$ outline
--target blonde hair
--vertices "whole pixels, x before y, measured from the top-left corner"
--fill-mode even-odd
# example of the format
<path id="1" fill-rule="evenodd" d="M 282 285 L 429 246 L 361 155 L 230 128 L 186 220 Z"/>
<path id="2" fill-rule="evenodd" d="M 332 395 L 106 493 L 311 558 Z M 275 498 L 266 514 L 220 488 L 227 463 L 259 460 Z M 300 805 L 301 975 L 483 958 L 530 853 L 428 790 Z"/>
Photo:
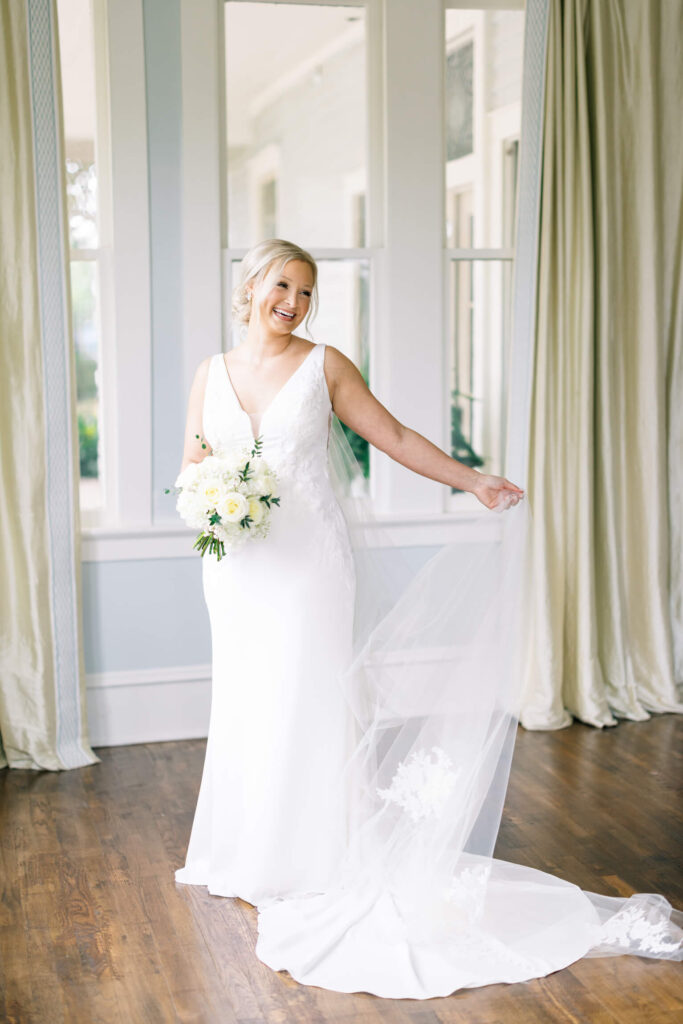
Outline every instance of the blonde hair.
<path id="1" fill-rule="evenodd" d="M 266 239 L 251 248 L 242 260 L 240 282 L 232 292 L 232 311 L 235 322 L 243 325 L 249 323 L 252 310 L 252 304 L 249 292 L 251 287 L 260 283 L 277 262 L 276 272 L 280 274 L 288 261 L 295 260 L 305 262 L 311 269 L 313 280 L 311 303 L 304 324 L 307 328 L 310 320 L 316 315 L 318 306 L 317 265 L 310 253 L 293 243 L 282 239 Z"/>

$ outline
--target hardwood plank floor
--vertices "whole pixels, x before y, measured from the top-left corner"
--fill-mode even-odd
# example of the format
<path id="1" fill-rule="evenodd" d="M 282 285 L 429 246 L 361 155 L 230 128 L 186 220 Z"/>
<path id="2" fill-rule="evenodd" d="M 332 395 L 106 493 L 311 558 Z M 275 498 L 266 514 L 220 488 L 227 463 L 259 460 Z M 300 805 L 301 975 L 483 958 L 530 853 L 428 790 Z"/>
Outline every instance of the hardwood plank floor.
<path id="1" fill-rule="evenodd" d="M 289 1024 L 546 1024 L 550 1021 L 595 1024 L 679 1024 L 683 1019 L 683 965 L 630 957 L 587 959 L 546 978 L 515 986 L 490 986 L 432 1000 L 382 1000 L 367 994 L 345 995 L 296 984 L 286 973 L 275 974 L 255 958 L 256 910 L 242 901 L 210 896 L 203 888 L 175 885 L 173 870 L 184 862 L 204 757 L 204 740 L 98 749 L 103 763 L 65 773 L 0 770 L 0 1020 L 9 1024 Z M 681 785 L 683 781 L 683 718 L 667 715 L 602 731 L 579 725 L 554 733 L 519 732 L 507 802 L 496 853 L 500 857 L 551 871 L 588 889 L 609 894 L 660 892 L 683 909 Z"/>

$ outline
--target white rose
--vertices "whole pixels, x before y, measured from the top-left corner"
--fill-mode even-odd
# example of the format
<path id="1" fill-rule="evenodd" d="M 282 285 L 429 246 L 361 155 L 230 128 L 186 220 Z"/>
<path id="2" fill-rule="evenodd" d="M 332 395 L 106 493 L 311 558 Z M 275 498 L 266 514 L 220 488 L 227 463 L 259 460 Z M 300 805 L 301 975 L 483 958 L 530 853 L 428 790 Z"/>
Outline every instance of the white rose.
<path id="1" fill-rule="evenodd" d="M 204 505 L 207 510 L 214 510 L 224 496 L 223 489 L 220 485 L 220 481 L 207 481 L 199 486 L 197 492 L 201 497 Z"/>
<path id="2" fill-rule="evenodd" d="M 249 514 L 252 520 L 252 525 L 257 525 L 262 521 L 265 511 L 263 502 L 261 502 L 257 496 L 253 496 L 248 499 L 248 504 Z"/>
<path id="3" fill-rule="evenodd" d="M 229 523 L 234 523 L 238 522 L 247 514 L 249 507 L 248 502 L 245 496 L 236 491 L 229 491 L 221 500 L 217 508 L 222 521 Z"/>

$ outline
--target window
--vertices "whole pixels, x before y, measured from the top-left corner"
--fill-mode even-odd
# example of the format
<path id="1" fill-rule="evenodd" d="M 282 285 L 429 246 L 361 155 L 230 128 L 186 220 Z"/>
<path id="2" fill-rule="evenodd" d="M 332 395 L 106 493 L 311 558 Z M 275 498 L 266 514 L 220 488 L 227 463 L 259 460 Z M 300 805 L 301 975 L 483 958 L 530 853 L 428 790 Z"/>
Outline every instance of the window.
<path id="1" fill-rule="evenodd" d="M 473 42 L 469 41 L 454 47 L 447 55 L 446 89 L 447 103 L 447 161 L 451 161 L 469 155 L 473 150 Z"/>
<path id="2" fill-rule="evenodd" d="M 309 337 L 323 339 L 348 354 L 367 377 L 369 370 L 368 334 L 371 256 L 366 250 L 366 51 L 364 6 L 279 3 L 228 1 L 225 6 L 227 252 L 231 292 L 244 251 L 263 238 L 283 237 L 309 249 L 319 264 L 320 310 Z M 348 438 L 368 475 L 369 460 L 367 443 L 347 429 Z"/>
<path id="3" fill-rule="evenodd" d="M 518 161 L 521 140 L 522 222 L 528 240 L 537 196 L 532 179 L 538 162 L 533 135 L 520 139 L 522 11 L 494 9 L 495 0 L 482 0 L 479 9 L 456 8 L 453 0 L 398 5 L 378 0 L 328 0 L 171 5 L 59 0 L 60 25 L 80 11 L 95 22 L 78 38 L 78 19 L 62 37 L 69 157 L 90 167 L 73 197 L 72 248 L 79 352 L 96 351 L 97 364 L 82 378 L 78 402 L 98 416 L 97 473 L 98 516 L 85 518 L 90 558 L 186 557 L 186 536 L 163 489 L 174 476 L 192 375 L 200 360 L 231 343 L 230 292 L 246 248 L 268 234 L 290 238 L 312 251 L 320 267 L 321 305 L 312 336 L 346 351 L 366 376 L 377 396 L 397 418 L 465 459 L 470 450 L 489 470 L 503 469 L 511 275 L 515 247 Z M 481 506 L 470 495 L 454 494 L 365 446 L 375 512 L 392 520 L 403 544 L 437 543 L 475 521 Z M 84 134 L 69 126 L 69 109 L 93 96 L 90 129 Z M 512 370 L 521 378 L 510 408 L 523 440 L 524 381 L 516 359 Z M 543 46 L 544 14 L 529 7 L 531 49 Z M 90 85 L 69 86 L 70 68 L 91 60 Z M 535 80 L 529 109 L 537 117 L 541 83 Z M 529 63 L 534 75 L 542 65 L 538 51 Z M 524 294 L 527 321 L 534 303 Z M 522 0 L 498 0 L 508 9 Z"/>
<path id="4" fill-rule="evenodd" d="M 344 200 L 345 179 L 366 169 L 365 16 L 363 7 L 228 1 L 225 10 L 227 178 L 227 235 L 230 249 L 248 248 L 263 238 L 264 219 L 254 215 L 248 196 L 254 178 L 273 202 L 269 226 L 277 237 L 289 238 L 309 249 L 348 246 L 350 212 Z M 277 189 L 277 209 L 273 201 Z M 264 163 L 271 165 L 264 174 Z"/>
<path id="5" fill-rule="evenodd" d="M 516 228 L 516 203 L 521 101 L 524 11 L 498 10 L 487 4 L 487 9 L 449 9 L 445 13 L 447 98 L 446 228 L 445 232 L 447 251 L 448 359 L 450 367 L 451 452 L 454 457 L 485 472 L 504 474 L 507 373 L 511 323 L 512 273 Z"/>
<path id="6" fill-rule="evenodd" d="M 103 479 L 105 471 L 101 438 L 103 423 L 101 367 L 100 286 L 101 262 L 100 246 L 93 21 L 90 0 L 58 0 L 65 141 L 67 206 L 69 226 L 72 315 L 77 387 L 77 408 L 80 466 L 80 500 L 82 512 L 101 508 L 104 498 Z"/>

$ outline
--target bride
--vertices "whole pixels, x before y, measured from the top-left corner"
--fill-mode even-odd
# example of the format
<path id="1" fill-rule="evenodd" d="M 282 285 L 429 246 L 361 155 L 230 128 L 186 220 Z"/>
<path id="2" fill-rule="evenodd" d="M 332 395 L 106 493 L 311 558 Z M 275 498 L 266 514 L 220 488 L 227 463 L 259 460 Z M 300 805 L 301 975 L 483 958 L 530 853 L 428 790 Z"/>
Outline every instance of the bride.
<path id="1" fill-rule="evenodd" d="M 543 976 L 584 956 L 630 952 L 677 959 L 683 957 L 679 916 L 662 896 L 641 894 L 628 900 L 590 894 L 554 876 L 493 858 L 515 733 L 524 655 L 524 590 L 528 574 L 528 511 L 522 487 L 463 465 L 393 416 L 372 394 L 354 364 L 336 348 L 296 335 L 317 309 L 317 267 L 309 253 L 289 242 L 272 238 L 254 247 L 243 260 L 241 282 L 233 297 L 233 317 L 247 328 L 244 342 L 226 354 L 218 353 L 200 363 L 190 392 L 182 470 L 206 457 L 254 447 L 277 475 L 280 505 L 272 511 L 270 532 L 216 559 L 203 558 L 203 585 L 212 631 L 212 703 L 204 767 L 185 865 L 176 872 L 177 882 L 206 886 L 213 895 L 242 898 L 258 907 L 257 956 L 275 970 L 286 969 L 298 981 L 347 992 L 368 991 L 382 996 L 426 998 L 473 986 Z M 398 578 L 382 546 L 381 530 L 357 491 L 358 469 L 339 421 L 408 469 L 443 484 L 473 493 L 486 509 L 499 511 L 486 542 L 446 545 L 413 577 Z"/>

